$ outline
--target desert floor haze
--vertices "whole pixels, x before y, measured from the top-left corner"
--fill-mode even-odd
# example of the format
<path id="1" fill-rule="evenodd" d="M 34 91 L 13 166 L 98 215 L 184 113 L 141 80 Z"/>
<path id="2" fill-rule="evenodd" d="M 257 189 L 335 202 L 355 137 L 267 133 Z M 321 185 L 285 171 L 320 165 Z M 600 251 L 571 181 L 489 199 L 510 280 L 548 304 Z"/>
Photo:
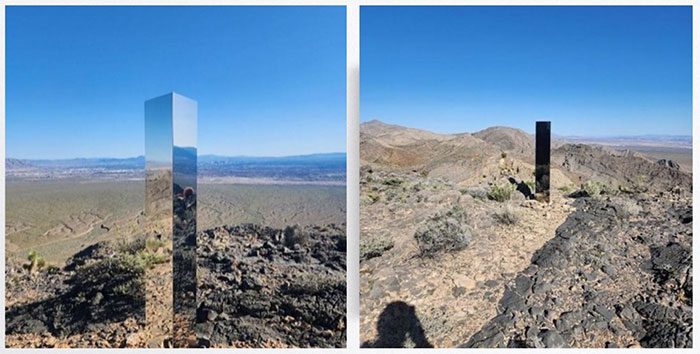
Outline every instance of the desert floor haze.
<path id="1" fill-rule="evenodd" d="M 361 339 L 364 347 L 692 347 L 692 182 L 690 149 L 640 146 L 625 140 L 626 147 L 573 143 L 563 138 L 552 141 L 551 172 L 551 202 L 544 203 L 531 199 L 534 188 L 534 136 L 509 127 L 493 127 L 475 133 L 443 134 L 372 121 L 360 125 L 360 293 Z"/>

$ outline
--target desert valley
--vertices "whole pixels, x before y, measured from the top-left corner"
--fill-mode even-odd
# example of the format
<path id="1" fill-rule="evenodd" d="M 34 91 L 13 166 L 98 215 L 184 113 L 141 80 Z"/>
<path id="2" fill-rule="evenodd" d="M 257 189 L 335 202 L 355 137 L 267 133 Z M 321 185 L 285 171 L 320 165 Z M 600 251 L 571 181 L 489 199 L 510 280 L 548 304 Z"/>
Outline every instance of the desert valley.
<path id="1" fill-rule="evenodd" d="M 210 156 L 201 159 L 199 169 L 197 244 L 198 252 L 197 347 L 337 347 L 345 344 L 345 154 L 290 158 L 218 158 Z M 147 274 L 167 274 L 172 250 L 159 241 L 145 237 L 143 158 L 126 159 L 82 159 L 51 161 L 7 160 L 6 257 L 6 341 L 8 347 L 162 347 L 172 345 L 149 335 L 156 331 L 146 319 L 154 310 L 153 304 L 165 299 L 145 299 L 160 279 Z"/>

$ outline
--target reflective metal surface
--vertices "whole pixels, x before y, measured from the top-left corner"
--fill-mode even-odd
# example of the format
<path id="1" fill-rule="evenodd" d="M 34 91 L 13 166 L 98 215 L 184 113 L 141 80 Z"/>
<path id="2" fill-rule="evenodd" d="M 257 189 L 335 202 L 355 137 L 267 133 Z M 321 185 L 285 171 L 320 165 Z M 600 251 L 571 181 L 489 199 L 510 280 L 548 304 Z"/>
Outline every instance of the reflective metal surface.
<path id="1" fill-rule="evenodd" d="M 147 244 L 146 251 L 159 261 L 155 267 L 147 270 L 146 279 L 147 298 L 146 311 L 148 334 L 156 342 L 162 339 L 165 346 L 187 347 L 196 345 L 194 328 L 196 309 L 196 169 L 197 155 L 196 148 L 197 102 L 178 94 L 172 93 L 146 101 L 145 109 L 146 161 L 146 190 Z"/>
<path id="2" fill-rule="evenodd" d="M 189 98 L 174 93 L 172 97 L 173 107 L 173 239 L 173 269 L 174 345 L 180 347 L 191 346 L 195 345 L 196 295 L 196 207 L 197 185 L 197 151 L 196 147 L 197 131 L 197 103 Z"/>

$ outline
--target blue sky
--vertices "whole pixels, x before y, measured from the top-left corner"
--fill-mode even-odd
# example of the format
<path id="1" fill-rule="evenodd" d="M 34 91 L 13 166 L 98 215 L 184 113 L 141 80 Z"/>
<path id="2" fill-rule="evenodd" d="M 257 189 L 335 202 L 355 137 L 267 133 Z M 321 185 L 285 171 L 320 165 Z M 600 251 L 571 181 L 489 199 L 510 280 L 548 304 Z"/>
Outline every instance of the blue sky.
<path id="1" fill-rule="evenodd" d="M 533 132 L 535 120 L 551 120 L 553 133 L 563 135 L 603 136 L 654 134 L 690 135 L 692 122 L 692 11 L 690 7 L 361 7 L 361 121 L 378 120 L 445 133 L 475 131 L 494 125 L 510 126 Z"/>
<path id="2" fill-rule="evenodd" d="M 199 154 L 274 156 L 345 151 L 346 28 L 344 7 L 8 7 L 6 13 L 6 156 L 20 158 L 123 157 L 144 154 L 144 101 L 174 91 L 197 100 L 199 109 L 198 144 Z"/>

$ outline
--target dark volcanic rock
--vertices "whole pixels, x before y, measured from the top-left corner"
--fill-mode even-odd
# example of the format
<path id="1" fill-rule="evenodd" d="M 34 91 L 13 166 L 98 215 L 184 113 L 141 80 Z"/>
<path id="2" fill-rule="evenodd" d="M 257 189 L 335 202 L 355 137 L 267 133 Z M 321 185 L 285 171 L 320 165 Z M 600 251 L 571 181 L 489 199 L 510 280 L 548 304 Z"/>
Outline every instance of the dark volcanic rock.
<path id="1" fill-rule="evenodd" d="M 635 345 L 647 347 L 692 347 L 692 225 L 676 215 L 690 214 L 690 198 L 630 195 L 607 199 L 581 198 L 576 200 L 577 210 L 556 230 L 556 236 L 533 255 L 532 266 L 520 273 L 507 285 L 498 307 L 500 314 L 487 323 L 462 346 L 466 347 L 507 347 L 512 346 L 543 347 L 625 347 Z M 624 204 L 641 209 L 631 213 L 619 213 Z"/>
<path id="2" fill-rule="evenodd" d="M 6 334 L 39 333 L 49 332 L 55 336 L 66 336 L 97 329 L 106 324 L 124 321 L 130 317 L 143 319 L 145 315 L 145 296 L 142 278 L 144 269 L 134 264 L 131 256 L 140 249 L 138 244 L 131 244 L 120 250 L 111 243 L 101 242 L 85 249 L 68 260 L 64 272 L 59 272 L 33 275 L 25 272 L 10 275 L 6 287 L 8 296 L 16 296 L 29 289 L 39 293 L 47 294 L 43 300 L 9 307 L 6 312 Z"/>
<path id="3" fill-rule="evenodd" d="M 657 164 L 676 170 L 680 170 L 680 165 L 672 160 L 665 159 L 661 159 L 657 161 Z"/>
<path id="4" fill-rule="evenodd" d="M 345 229 L 336 226 L 303 228 L 295 226 L 282 230 L 250 224 L 245 225 L 220 227 L 200 233 L 198 241 L 199 284 L 197 325 L 201 344 L 207 346 L 224 346 L 244 342 L 247 346 L 344 347 L 346 318 L 345 311 L 346 295 L 345 268 Z"/>
<path id="5" fill-rule="evenodd" d="M 197 328 L 199 345 L 209 347 L 235 346 L 252 347 L 344 347 L 346 319 L 346 249 L 344 228 L 335 226 L 294 227 L 294 243 L 283 230 L 246 224 L 212 229 L 197 234 Z M 15 335 L 34 334 L 43 338 L 50 334 L 54 340 L 81 346 L 126 346 L 131 334 L 145 330 L 145 266 L 142 252 L 146 244 L 142 239 L 126 244 L 103 242 L 89 246 L 68 259 L 64 268 L 32 274 L 16 261 L 10 260 L 6 269 L 6 292 L 8 299 L 16 300 L 6 309 L 6 334 L 20 341 L 25 340 Z M 187 235 L 195 228 L 194 224 L 184 223 L 177 226 Z M 176 245 L 194 244 L 193 240 L 186 237 L 176 240 Z M 53 345 L 48 342 L 21 342 L 22 346 Z M 195 279 L 189 267 L 179 273 Z M 189 196 L 181 200 L 186 213 Z M 73 336 L 80 336 L 77 344 Z"/>

